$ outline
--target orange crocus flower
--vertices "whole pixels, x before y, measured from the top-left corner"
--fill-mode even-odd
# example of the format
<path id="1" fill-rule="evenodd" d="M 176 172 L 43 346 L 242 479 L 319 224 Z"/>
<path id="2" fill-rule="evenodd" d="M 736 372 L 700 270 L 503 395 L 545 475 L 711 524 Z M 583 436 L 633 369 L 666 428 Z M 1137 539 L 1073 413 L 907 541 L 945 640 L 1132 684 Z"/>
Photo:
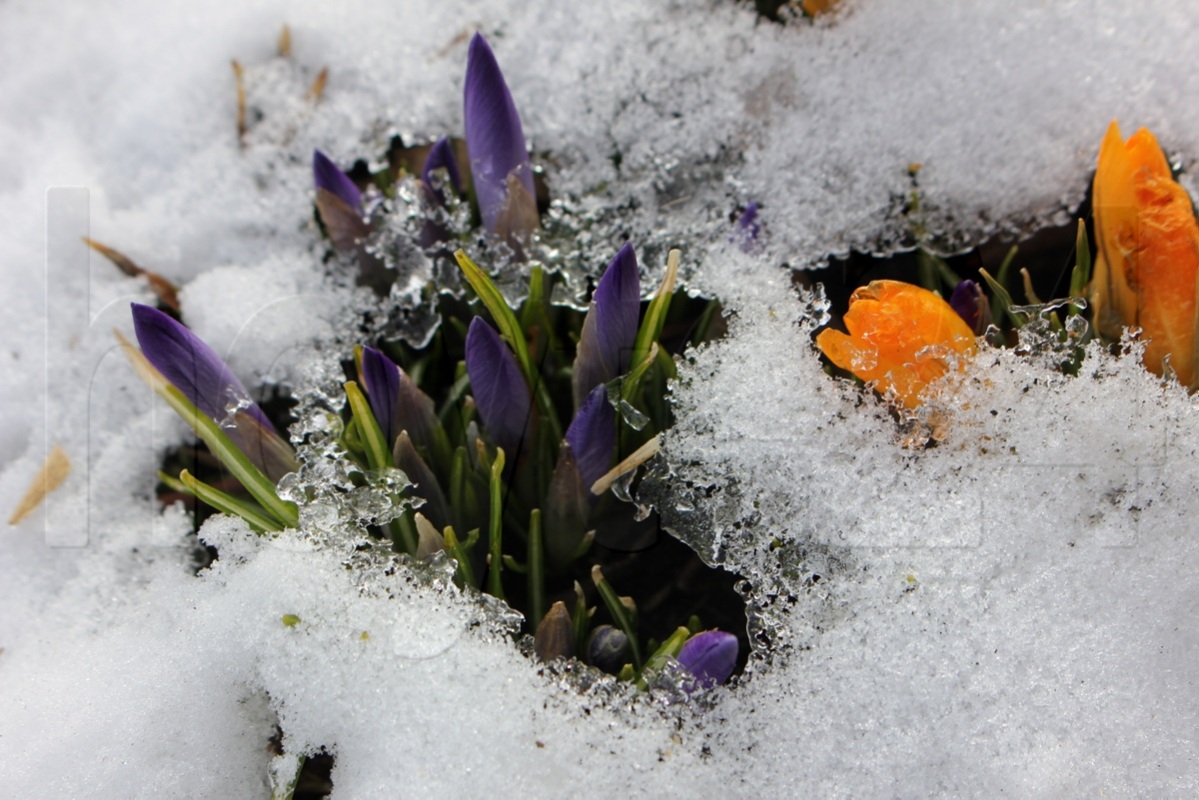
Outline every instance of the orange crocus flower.
<path id="1" fill-rule="evenodd" d="M 1139 326 L 1148 340 L 1143 364 L 1155 374 L 1163 374 L 1166 357 L 1182 385 L 1196 388 L 1196 276 L 1199 271 L 1199 230 L 1188 194 L 1172 177 L 1170 168 L 1154 136 L 1143 127 L 1125 142 L 1115 121 L 1111 122 L 1100 148 L 1093 192 L 1094 225 L 1098 248 L 1091 291 L 1096 327 L 1106 337 L 1118 340 L 1124 326 Z"/>
<path id="2" fill-rule="evenodd" d="M 816 337 L 816 344 L 833 363 L 875 386 L 882 393 L 893 392 L 902 405 L 910 409 L 920 405 L 923 392 L 929 384 L 947 373 L 955 356 L 971 356 L 978 350 L 973 332 L 948 303 L 934 293 L 917 286 L 893 280 L 879 280 L 853 291 L 844 321 L 849 335 L 833 329 L 825 329 Z"/>

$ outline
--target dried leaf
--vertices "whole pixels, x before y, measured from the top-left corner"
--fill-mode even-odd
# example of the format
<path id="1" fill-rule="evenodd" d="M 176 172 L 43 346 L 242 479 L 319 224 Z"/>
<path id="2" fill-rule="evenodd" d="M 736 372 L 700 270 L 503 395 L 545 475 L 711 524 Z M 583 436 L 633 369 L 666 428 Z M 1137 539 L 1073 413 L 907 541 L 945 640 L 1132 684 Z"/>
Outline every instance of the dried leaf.
<path id="1" fill-rule="evenodd" d="M 318 74 L 311 85 L 308 92 L 308 98 L 311 102 L 315 103 L 319 101 L 323 95 L 328 79 L 328 67 L 324 67 Z"/>
<path id="2" fill-rule="evenodd" d="M 180 311 L 180 306 L 177 294 L 178 290 L 175 285 L 158 274 L 140 267 L 122 253 L 87 237 L 83 237 L 83 241 L 90 247 L 106 257 L 125 274 L 131 277 L 144 276 L 159 301 L 176 312 Z"/>
<path id="3" fill-rule="evenodd" d="M 285 58 L 290 56 L 292 47 L 290 28 L 287 24 L 284 24 L 279 35 L 277 46 L 277 52 L 279 56 Z"/>
<path id="4" fill-rule="evenodd" d="M 235 76 L 237 104 L 237 131 L 239 142 L 243 141 L 248 128 L 247 121 L 247 103 L 244 78 L 244 70 L 240 62 L 235 59 L 231 62 Z"/>
<path id="5" fill-rule="evenodd" d="M 47 495 L 59 487 L 68 475 L 71 469 L 70 460 L 60 445 L 55 444 L 38 474 L 33 481 L 16 509 L 8 520 L 8 525 L 15 525 L 37 509 Z"/>

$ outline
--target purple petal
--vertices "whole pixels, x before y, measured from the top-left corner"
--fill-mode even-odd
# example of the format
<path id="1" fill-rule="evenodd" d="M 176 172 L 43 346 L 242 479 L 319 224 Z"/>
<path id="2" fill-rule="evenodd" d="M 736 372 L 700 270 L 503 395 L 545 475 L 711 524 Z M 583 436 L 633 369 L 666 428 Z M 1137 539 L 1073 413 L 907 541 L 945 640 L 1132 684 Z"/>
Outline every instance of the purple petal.
<path id="1" fill-rule="evenodd" d="M 981 288 L 976 282 L 969 280 L 964 280 L 957 286 L 952 294 L 949 302 L 954 311 L 963 319 L 976 335 L 982 335 L 991 323 L 990 307 L 986 297 Z"/>
<path id="2" fill-rule="evenodd" d="M 575 459 L 584 486 L 589 488 L 609 470 L 616 443 L 616 424 L 615 413 L 607 398 L 606 388 L 601 385 L 594 388 L 579 408 L 565 435 Z"/>
<path id="3" fill-rule="evenodd" d="M 515 228 L 528 225 L 527 205 L 532 201 L 534 219 L 536 214 L 535 195 L 531 168 L 519 115 L 491 48 L 480 34 L 476 33 L 469 45 L 464 92 L 464 113 L 465 135 L 470 161 L 471 176 L 484 225 L 489 232 L 498 233 L 502 215 L 509 218 L 508 227 Z M 522 209 L 508 208 L 511 199 L 513 205 L 520 204 Z"/>
<path id="4" fill-rule="evenodd" d="M 132 312 L 136 336 L 144 356 L 163 376 L 202 412 L 216 421 L 249 459 L 275 481 L 296 468 L 292 449 L 278 434 L 261 409 L 252 401 L 246 389 L 220 357 L 195 334 L 169 316 L 149 306 L 133 303 Z"/>
<path id="5" fill-rule="evenodd" d="M 396 415 L 397 404 L 400 387 L 400 371 L 397 365 L 381 352 L 371 347 L 364 347 L 362 351 L 361 377 L 366 389 L 372 411 L 387 441 L 390 445 L 398 434 Z"/>
<path id="6" fill-rule="evenodd" d="M 361 205 L 361 192 L 352 180 L 332 161 L 319 150 L 314 150 L 313 167 L 315 187 L 329 192 L 340 199 L 355 211 L 359 210 Z"/>
<path id="7" fill-rule="evenodd" d="M 230 417 L 230 408 L 240 407 L 267 426 L 271 424 L 256 404 L 252 403 L 248 392 L 226 364 L 209 346 L 187 328 L 166 314 L 146 305 L 132 303 L 132 308 L 136 337 L 146 359 L 205 414 L 221 423 Z"/>
<path id="8" fill-rule="evenodd" d="M 635 253 L 631 244 L 625 244 L 617 254 L 599 281 L 583 326 L 573 372 L 573 385 L 576 404 L 580 404 L 593 389 L 628 371 L 630 359 L 637 335 L 640 309 L 640 281 Z"/>
<path id="9" fill-rule="evenodd" d="M 524 440 L 529 427 L 531 408 L 530 392 L 514 356 L 495 330 L 478 316 L 471 321 L 465 345 L 465 360 L 473 394 L 480 418 L 495 442 L 508 453 L 509 463 L 515 463 L 515 457 Z"/>
<path id="10" fill-rule="evenodd" d="M 750 202 L 738 220 L 736 229 L 733 239 L 746 252 L 755 252 L 761 248 L 758 241 L 762 226 L 758 223 L 759 207 L 756 202 Z"/>
<path id="11" fill-rule="evenodd" d="M 687 640 L 677 656 L 677 661 L 691 672 L 698 685 L 705 688 L 725 683 L 731 675 L 737 661 L 739 646 L 735 636 L 726 632 L 713 629 L 696 634 Z"/>
<path id="12" fill-rule="evenodd" d="M 444 205 L 445 199 L 441 187 L 434 188 L 432 173 L 438 169 L 445 169 L 452 189 L 457 194 L 461 194 L 461 182 L 459 170 L 450 140 L 443 136 L 431 148 L 422 167 L 421 179 L 433 194 L 439 205 Z"/>

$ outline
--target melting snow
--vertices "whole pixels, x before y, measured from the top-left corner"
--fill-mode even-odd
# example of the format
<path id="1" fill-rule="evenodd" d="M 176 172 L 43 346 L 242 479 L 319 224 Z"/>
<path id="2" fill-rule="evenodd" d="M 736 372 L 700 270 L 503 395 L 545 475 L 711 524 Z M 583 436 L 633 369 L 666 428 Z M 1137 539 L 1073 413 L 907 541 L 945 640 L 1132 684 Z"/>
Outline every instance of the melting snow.
<path id="1" fill-rule="evenodd" d="M 293 753 L 325 747 L 336 755 L 334 796 L 525 794 L 694 795 L 1192 795 L 1198 786 L 1199 550 L 1192 524 L 1199 426 L 1193 401 L 1142 372 L 1136 358 L 1090 350 L 1077 379 L 1055 373 L 1044 356 L 986 349 L 941 395 L 937 447 L 912 451 L 883 407 L 822 373 L 809 336 L 823 313 L 819 296 L 796 295 L 780 262 L 805 267 L 848 249 L 885 250 L 913 243 L 901 210 L 915 163 L 933 237 L 946 248 L 1063 219 L 1083 198 L 1100 136 L 1110 118 L 1148 127 L 1191 170 L 1199 153 L 1199 14 L 1180 3 L 1014 2 L 992 5 L 851 0 L 830 20 L 779 28 L 728 2 L 349 4 L 242 2 L 195 13 L 141 0 L 79 8 L 14 1 L 0 5 L 0 199 L 6 368 L 0 374 L 0 508 L 13 509 L 54 440 L 62 443 L 76 468 L 40 513 L 0 533 L 0 780 L 12 796 L 267 796 L 268 740 L 278 722 Z M 670 246 L 682 246 L 691 287 L 722 296 L 735 311 L 730 338 L 684 359 L 660 486 L 675 526 L 707 557 L 746 574 L 761 639 L 771 643 L 736 690 L 717 692 L 703 713 L 541 673 L 508 642 L 509 617 L 429 576 L 354 555 L 354 538 L 327 519 L 332 534 L 257 539 L 234 520 L 211 521 L 202 533 L 222 554 L 212 570 L 191 575 L 183 513 L 158 510 L 152 489 L 161 451 L 185 433 L 114 354 L 110 328 L 128 329 L 128 300 L 150 300 L 145 286 L 90 258 L 76 237 L 89 234 L 181 284 L 186 318 L 253 385 L 274 381 L 316 393 L 358 332 L 358 313 L 377 301 L 324 266 L 311 212 L 308 160 L 315 145 L 342 161 L 380 157 L 392 132 L 414 141 L 460 131 L 465 34 L 478 27 L 491 37 L 556 200 L 568 267 L 597 270 L 627 236 L 652 268 Z M 725 249 L 737 207 L 760 202 L 768 251 L 754 258 Z M 232 57 L 245 63 L 254 118 L 243 149 L 234 132 Z M 301 95 L 323 65 L 331 68 L 325 98 L 313 107 Z M 293 63 L 271 60 L 281 23 L 292 25 Z"/>

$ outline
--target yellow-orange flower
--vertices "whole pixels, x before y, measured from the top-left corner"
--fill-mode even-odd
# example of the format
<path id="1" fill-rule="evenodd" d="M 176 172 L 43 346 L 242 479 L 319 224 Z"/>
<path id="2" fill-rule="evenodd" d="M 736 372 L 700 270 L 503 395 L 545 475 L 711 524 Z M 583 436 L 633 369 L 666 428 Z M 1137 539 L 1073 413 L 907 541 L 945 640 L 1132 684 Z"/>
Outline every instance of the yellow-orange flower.
<path id="1" fill-rule="evenodd" d="M 1111 122 L 1100 149 L 1093 190 L 1094 224 L 1098 248 L 1091 293 L 1097 329 L 1106 337 L 1119 338 L 1123 326 L 1140 326 L 1148 343 L 1143 359 L 1147 369 L 1162 375 L 1166 357 L 1182 385 L 1196 388 L 1196 275 L 1199 270 L 1199 230 L 1188 194 L 1174 179 L 1156 138 L 1143 127 L 1125 142 L 1115 121 Z"/>
<path id="2" fill-rule="evenodd" d="M 973 332 L 948 303 L 934 293 L 917 286 L 897 281 L 879 280 L 853 291 L 844 321 L 849 334 L 831 329 L 824 330 L 816 338 L 817 345 L 833 363 L 875 386 L 881 392 L 894 391 L 896 397 L 907 408 L 917 407 L 928 384 L 947 373 L 954 358 L 975 354 L 977 347 Z"/>

